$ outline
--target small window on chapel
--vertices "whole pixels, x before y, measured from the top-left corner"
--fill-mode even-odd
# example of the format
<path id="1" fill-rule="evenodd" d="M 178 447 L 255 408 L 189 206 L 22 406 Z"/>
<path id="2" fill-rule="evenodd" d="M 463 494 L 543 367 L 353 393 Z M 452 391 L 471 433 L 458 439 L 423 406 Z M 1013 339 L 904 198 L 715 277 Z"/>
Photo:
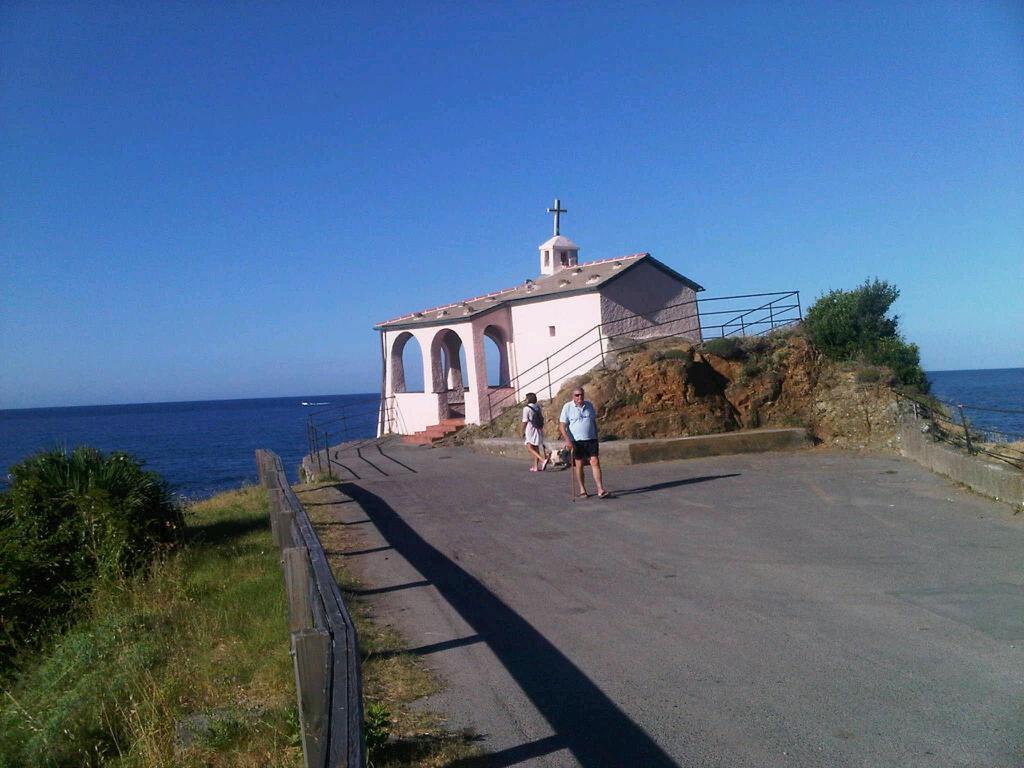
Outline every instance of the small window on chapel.
<path id="1" fill-rule="evenodd" d="M 555 326 L 550 326 L 548 327 L 549 331 L 549 336 L 553 337 L 556 335 L 556 331 Z"/>
<path id="2" fill-rule="evenodd" d="M 560 255 L 560 261 L 562 266 L 568 266 L 568 253 L 563 251 Z"/>
<path id="3" fill-rule="evenodd" d="M 544 251 L 544 266 L 546 267 L 550 265 L 550 252 L 548 251 Z"/>

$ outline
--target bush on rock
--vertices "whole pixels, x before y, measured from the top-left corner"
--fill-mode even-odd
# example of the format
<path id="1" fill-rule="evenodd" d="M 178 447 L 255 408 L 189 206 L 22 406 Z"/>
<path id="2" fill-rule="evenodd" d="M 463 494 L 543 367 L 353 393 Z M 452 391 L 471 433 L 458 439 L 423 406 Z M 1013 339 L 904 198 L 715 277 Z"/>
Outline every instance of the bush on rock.
<path id="1" fill-rule="evenodd" d="M 827 356 L 836 360 L 858 360 L 866 364 L 886 366 L 891 369 L 900 382 L 924 392 L 928 392 L 928 381 L 921 367 L 918 346 L 904 340 L 898 330 L 898 316 L 887 317 L 887 312 L 900 293 L 897 287 L 876 278 L 850 291 L 834 290 L 819 298 L 807 312 L 804 322 L 814 346 Z"/>

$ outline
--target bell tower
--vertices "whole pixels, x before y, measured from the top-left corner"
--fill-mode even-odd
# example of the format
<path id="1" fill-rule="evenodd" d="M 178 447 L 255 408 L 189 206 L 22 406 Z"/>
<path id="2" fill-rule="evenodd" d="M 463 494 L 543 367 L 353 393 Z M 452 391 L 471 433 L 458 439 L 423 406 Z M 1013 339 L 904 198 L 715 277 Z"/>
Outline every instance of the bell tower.
<path id="1" fill-rule="evenodd" d="M 539 246 L 540 254 L 540 275 L 552 275 L 564 269 L 577 266 L 579 247 L 569 239 L 560 235 L 560 215 L 568 211 L 562 208 L 560 199 L 555 198 L 554 207 L 548 209 L 548 213 L 554 214 L 554 236 Z"/>

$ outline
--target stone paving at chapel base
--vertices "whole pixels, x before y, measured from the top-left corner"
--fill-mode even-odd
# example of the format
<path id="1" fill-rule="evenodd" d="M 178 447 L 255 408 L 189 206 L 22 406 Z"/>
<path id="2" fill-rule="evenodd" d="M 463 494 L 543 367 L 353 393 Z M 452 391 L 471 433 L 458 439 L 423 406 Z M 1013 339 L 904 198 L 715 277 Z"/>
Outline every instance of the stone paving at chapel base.
<path id="1" fill-rule="evenodd" d="M 688 459 L 709 456 L 797 449 L 810 447 L 813 443 L 806 428 L 774 428 L 675 438 L 630 439 L 600 442 L 602 466 L 617 466 L 680 459 Z M 524 450 L 522 438 L 502 437 L 475 440 L 469 447 L 476 452 L 508 457 L 521 458 Z M 549 450 L 562 447 L 562 440 L 551 438 L 546 446 Z"/>
<path id="2" fill-rule="evenodd" d="M 446 679 L 449 687 L 425 706 L 449 712 L 453 727 L 472 726 L 482 735 L 492 766 L 750 766 L 981 766 L 1009 768 L 1024 765 L 1024 520 L 1008 507 L 967 493 L 905 459 L 817 450 L 715 457 L 610 468 L 606 477 L 617 498 L 570 501 L 568 472 L 528 473 L 525 454 L 520 463 L 456 448 L 417 448 L 391 444 L 372 454 L 373 468 L 349 461 L 361 478 L 335 486 L 333 515 L 358 534 L 346 562 L 363 579 L 380 619 L 398 626 L 411 648 Z"/>

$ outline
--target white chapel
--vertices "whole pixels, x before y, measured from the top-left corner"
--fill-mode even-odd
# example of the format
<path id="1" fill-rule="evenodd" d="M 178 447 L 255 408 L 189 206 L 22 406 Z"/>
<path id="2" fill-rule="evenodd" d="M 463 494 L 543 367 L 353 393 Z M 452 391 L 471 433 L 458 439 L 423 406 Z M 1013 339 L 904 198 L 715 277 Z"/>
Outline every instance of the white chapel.
<path id="1" fill-rule="evenodd" d="M 551 399 L 565 380 L 601 365 L 609 351 L 624 342 L 670 335 L 702 340 L 696 294 L 704 288 L 645 252 L 581 263 L 578 245 L 560 233 L 560 215 L 567 212 L 558 199 L 548 212 L 554 215 L 554 235 L 539 246 L 539 275 L 516 286 L 397 317 L 374 326 L 380 333 L 384 369 L 380 433 L 440 435 L 457 425 L 486 423 L 523 399 L 527 392 L 535 392 L 541 401 Z M 406 347 L 413 338 L 421 349 L 422 391 L 410 391 L 406 384 Z M 498 354 L 485 354 L 485 339 L 492 341 Z"/>

